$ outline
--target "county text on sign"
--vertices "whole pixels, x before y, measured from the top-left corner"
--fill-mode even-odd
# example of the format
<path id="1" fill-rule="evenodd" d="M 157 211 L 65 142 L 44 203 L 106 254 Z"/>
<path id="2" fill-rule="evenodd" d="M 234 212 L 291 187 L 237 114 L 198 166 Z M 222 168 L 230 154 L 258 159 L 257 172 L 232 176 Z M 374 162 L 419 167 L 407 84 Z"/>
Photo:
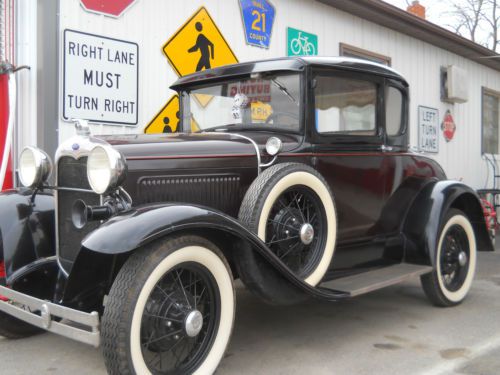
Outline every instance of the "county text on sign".
<path id="1" fill-rule="evenodd" d="M 422 106 L 419 106 L 418 111 L 418 122 L 419 144 L 419 150 L 426 152 L 437 153 L 439 150 L 439 110 Z"/>
<path id="2" fill-rule="evenodd" d="M 134 43 L 70 30 L 64 30 L 64 42 L 63 115 L 64 120 L 76 118 L 85 119 L 93 122 L 126 125 L 136 125 L 138 121 L 138 66 L 139 62 L 138 45 Z"/>

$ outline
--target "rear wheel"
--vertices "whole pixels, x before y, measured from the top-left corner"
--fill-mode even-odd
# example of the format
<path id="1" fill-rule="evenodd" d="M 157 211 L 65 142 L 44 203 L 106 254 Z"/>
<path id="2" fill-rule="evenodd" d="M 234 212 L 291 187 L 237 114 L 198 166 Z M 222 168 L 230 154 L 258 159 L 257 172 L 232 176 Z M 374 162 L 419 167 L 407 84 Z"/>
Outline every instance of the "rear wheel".
<path id="1" fill-rule="evenodd" d="M 234 320 L 235 300 L 232 275 L 229 267 L 221 253 L 213 244 L 202 238 L 194 236 L 183 236 L 156 243 L 131 256 L 120 271 L 108 296 L 102 323 L 103 352 L 108 372 L 113 374 L 212 374 L 222 358 L 230 339 Z"/>
<path id="2" fill-rule="evenodd" d="M 36 327 L 9 315 L 3 312 L 0 312 L 0 336 L 10 339 L 18 339 L 32 336 L 40 333 L 44 331 Z"/>
<path id="3" fill-rule="evenodd" d="M 436 255 L 434 272 L 421 276 L 422 287 L 427 296 L 434 305 L 444 307 L 456 305 L 462 302 L 470 290 L 475 273 L 477 252 L 475 235 L 471 224 L 469 220 L 462 211 L 455 209 L 450 209 L 443 221 L 443 225 L 440 232 Z"/>

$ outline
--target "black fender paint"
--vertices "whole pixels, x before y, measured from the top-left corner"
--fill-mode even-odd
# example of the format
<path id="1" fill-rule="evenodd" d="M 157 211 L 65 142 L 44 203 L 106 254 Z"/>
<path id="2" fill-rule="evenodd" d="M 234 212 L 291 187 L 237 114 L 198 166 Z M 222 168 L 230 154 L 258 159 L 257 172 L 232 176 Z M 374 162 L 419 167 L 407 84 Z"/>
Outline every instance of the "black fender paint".
<path id="1" fill-rule="evenodd" d="M 256 251 L 263 261 L 260 265 L 269 266 L 269 272 L 276 273 L 279 279 L 283 280 L 283 285 L 287 285 L 296 293 L 308 295 L 320 299 L 334 301 L 348 297 L 346 293 L 313 287 L 305 283 L 294 274 L 256 235 L 245 228 L 235 219 L 223 213 L 204 207 L 185 204 L 162 204 L 156 205 L 141 206 L 115 216 L 96 230 L 88 235 L 82 242 L 82 247 L 96 253 L 118 255 L 138 249 L 151 242 L 169 235 L 190 231 L 194 233 L 212 232 L 222 235 L 227 234 L 235 241 L 230 244 L 225 243 L 225 254 L 229 254 L 233 251 L 242 250 Z M 281 303 L 281 299 L 270 302 Z M 77 261 L 74 267 L 80 268 Z M 232 257 L 233 261 L 240 257 Z M 261 291 L 265 285 L 260 285 Z"/>
<path id="2" fill-rule="evenodd" d="M 475 233 L 478 251 L 495 251 L 487 230 L 480 201 L 475 191 L 466 185 L 456 181 L 436 181 L 426 185 L 414 200 L 403 224 L 403 231 L 407 239 L 405 257 L 406 262 L 420 264 L 435 265 L 436 250 L 440 231 L 443 225 L 443 217 L 450 208 L 456 208 L 464 212 L 471 222 Z"/>
<path id="3" fill-rule="evenodd" d="M 17 272 L 34 262 L 55 256 L 55 233 L 54 196 L 48 192 L 38 192 L 33 202 L 30 201 L 33 193 L 30 189 L 16 189 L 0 193 L 0 228 L 1 250 L 0 259 L 4 260 L 8 285 L 13 284 L 17 276 L 25 272 Z"/>

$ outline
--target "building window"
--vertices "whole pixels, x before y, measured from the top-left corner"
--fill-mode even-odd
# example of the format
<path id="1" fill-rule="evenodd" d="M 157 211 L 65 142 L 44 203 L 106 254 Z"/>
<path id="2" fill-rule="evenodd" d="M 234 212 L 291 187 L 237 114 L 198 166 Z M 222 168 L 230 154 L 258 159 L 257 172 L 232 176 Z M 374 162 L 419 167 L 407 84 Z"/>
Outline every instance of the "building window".
<path id="1" fill-rule="evenodd" d="M 391 62 L 392 62 L 390 57 L 379 54 L 366 50 L 357 47 L 342 43 L 340 43 L 340 55 L 342 56 L 363 59 L 381 64 L 387 66 L 391 66 Z"/>
<path id="2" fill-rule="evenodd" d="M 343 78 L 331 76 L 316 76 L 317 84 L 315 90 L 315 100 L 316 128 L 319 133 L 328 134 L 360 135 L 364 136 L 376 134 L 376 117 L 377 87 L 374 83 L 367 81 Z"/>
<path id="3" fill-rule="evenodd" d="M 483 88 L 482 97 L 482 153 L 493 154 L 499 154 L 499 120 L 500 98 L 500 93 L 489 89 Z"/>

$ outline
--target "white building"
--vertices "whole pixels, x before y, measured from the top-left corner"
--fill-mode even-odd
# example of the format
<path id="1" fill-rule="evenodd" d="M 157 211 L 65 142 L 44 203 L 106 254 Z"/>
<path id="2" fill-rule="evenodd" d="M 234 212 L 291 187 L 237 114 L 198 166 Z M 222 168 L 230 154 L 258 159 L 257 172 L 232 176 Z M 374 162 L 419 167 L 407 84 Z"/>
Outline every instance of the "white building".
<path id="1" fill-rule="evenodd" d="M 17 119 L 16 151 L 28 144 L 35 144 L 53 153 L 58 143 L 74 134 L 73 125 L 69 120 L 74 115 L 77 98 L 65 96 L 71 90 L 92 97 L 92 90 L 83 84 L 100 82 L 107 87 L 103 95 L 110 99 L 106 112 L 91 101 L 86 103 L 94 133 L 142 132 L 174 94 L 167 88 L 179 77 L 175 70 L 185 66 L 186 61 L 169 62 L 162 48 L 202 6 L 209 14 L 239 61 L 246 61 L 287 55 L 287 28 L 294 28 L 317 36 L 317 54 L 328 56 L 345 55 L 369 58 L 392 66 L 407 78 L 411 89 L 410 123 L 411 145 L 419 148 L 419 138 L 427 143 L 427 149 L 438 149 L 431 156 L 441 163 L 449 178 L 460 179 L 475 188 L 484 187 L 488 176 L 487 164 L 482 156 L 483 152 L 498 154 L 500 145 L 499 117 L 500 109 L 500 59 L 490 58 L 495 53 L 416 16 L 379 0 L 269 0 L 276 10 L 268 49 L 247 44 L 240 0 L 135 0 L 119 17 L 110 17 L 85 9 L 84 4 L 110 4 L 112 0 L 0 0 L 0 6 L 14 10 L 3 15 L 13 24 L 12 31 L 2 29 L 3 33 L 14 34 L 12 57 L 16 65 L 30 65 L 32 70 L 17 73 L 19 85 Z M 456 129 L 452 139 L 446 142 L 441 125 L 448 111 L 453 117 Z M 419 112 L 427 116 L 438 111 L 437 121 L 426 126 L 426 137 L 419 137 Z M 120 52 L 118 60 L 110 62 L 88 46 L 104 46 L 101 54 Z M 269 29 L 271 20 L 253 19 L 254 28 Z M 215 44 L 215 54 L 221 53 L 230 60 L 230 54 L 218 40 Z M 448 73 L 447 85 L 452 101 L 445 98 L 443 71 Z M 184 36 L 183 46 L 190 49 L 189 35 L 198 35 L 193 31 Z M 99 74 L 108 70 L 114 74 L 101 80 Z M 116 105 L 114 92 L 126 99 Z M 81 77 L 83 65 L 87 66 L 86 77 Z M 259 6 L 264 0 L 253 0 L 254 5 Z M 122 121 L 128 122 L 127 126 L 118 125 Z M 98 123 L 99 118 L 105 119 L 106 123 Z M 133 103 L 124 108 L 124 103 Z M 488 184 L 492 185 L 491 175 Z"/>

